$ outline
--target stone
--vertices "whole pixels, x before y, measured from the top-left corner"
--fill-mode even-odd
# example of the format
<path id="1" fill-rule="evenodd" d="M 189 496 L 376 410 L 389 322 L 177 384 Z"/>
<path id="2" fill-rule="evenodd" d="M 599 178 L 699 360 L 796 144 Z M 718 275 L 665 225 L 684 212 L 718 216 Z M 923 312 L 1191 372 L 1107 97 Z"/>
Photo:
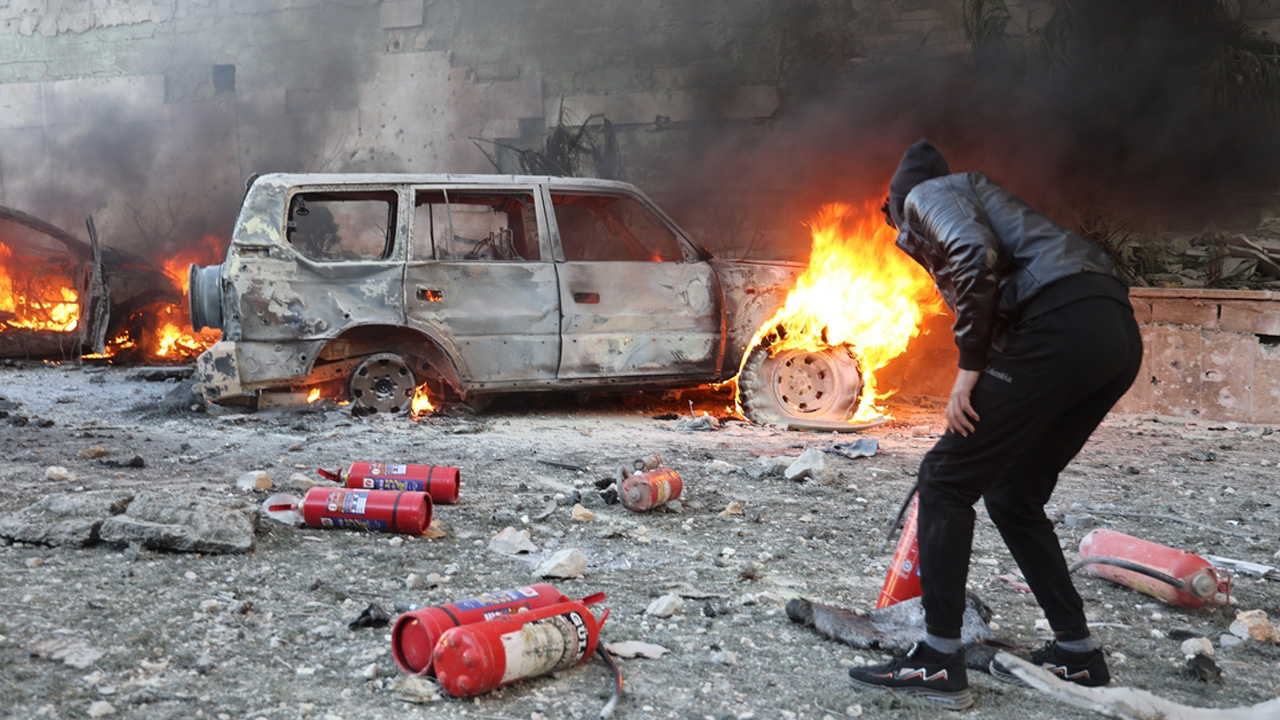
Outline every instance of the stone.
<path id="1" fill-rule="evenodd" d="M 98 459 L 111 454 L 111 451 L 106 447 L 102 445 L 94 445 L 83 449 L 77 453 L 77 457 L 81 459 Z"/>
<path id="2" fill-rule="evenodd" d="M 757 462 L 747 465 L 743 470 L 752 480 L 760 480 L 772 477 L 782 477 L 787 469 L 793 462 L 793 458 L 783 457 L 760 457 Z"/>
<path id="3" fill-rule="evenodd" d="M 251 552 L 255 546 L 255 534 L 259 519 L 259 510 L 256 504 L 244 500 L 221 497 L 207 498 L 189 492 L 180 494 L 163 491 L 142 491 L 137 494 L 124 513 L 104 520 L 99 530 L 101 541 L 123 546 L 136 544 L 146 549 L 215 554 Z"/>
<path id="4" fill-rule="evenodd" d="M 1211 656 L 1215 653 L 1212 642 L 1206 638 L 1199 637 L 1197 638 L 1190 638 L 1182 642 L 1180 650 L 1185 656 L 1192 657 L 1199 655 Z"/>
<path id="5" fill-rule="evenodd" d="M 710 472 L 722 474 L 730 474 L 736 472 L 738 468 L 733 464 L 720 460 L 714 460 L 708 465 L 708 469 Z"/>
<path id="6" fill-rule="evenodd" d="M 573 521 L 584 523 L 592 521 L 596 518 L 596 514 L 589 510 L 581 504 L 575 504 L 572 509 L 571 516 Z"/>
<path id="7" fill-rule="evenodd" d="M 671 592 L 656 599 L 649 604 L 645 611 L 646 615 L 662 618 L 670 617 L 674 615 L 683 613 L 683 599 L 678 595 Z"/>
<path id="8" fill-rule="evenodd" d="M 512 526 L 507 526 L 497 535 L 491 539 L 488 546 L 491 551 L 512 556 L 524 553 L 537 552 L 538 548 L 533 544 L 527 531 L 523 530 L 516 531 Z"/>
<path id="9" fill-rule="evenodd" d="M 713 652 L 711 657 L 712 661 L 721 664 L 728 666 L 737 666 L 739 662 L 734 651 L 724 650 Z"/>
<path id="10" fill-rule="evenodd" d="M 289 476 L 287 483 L 289 487 L 305 492 L 322 484 L 318 481 L 307 475 L 295 472 Z M 328 482 L 323 485 L 330 486 Z"/>
<path id="11" fill-rule="evenodd" d="M 114 706 L 110 703 L 104 700 L 99 700 L 90 704 L 87 712 L 90 717 L 97 718 L 113 714 L 116 712 Z"/>
<path id="12" fill-rule="evenodd" d="M 816 448 L 808 448 L 793 462 L 785 469 L 784 476 L 787 480 L 800 481 L 807 479 L 821 480 L 825 478 L 827 469 L 825 454 Z"/>
<path id="13" fill-rule="evenodd" d="M 1236 618 L 1231 624 L 1229 629 L 1232 634 L 1246 640 L 1250 639 L 1273 643 L 1280 643 L 1280 637 L 1275 626 L 1268 620 L 1266 612 L 1261 610 L 1238 611 Z"/>
<path id="14" fill-rule="evenodd" d="M 605 644 L 605 649 L 614 656 L 626 659 L 638 658 L 659 659 L 670 650 L 660 645 L 639 641 L 630 640 L 614 643 Z"/>
<path id="15" fill-rule="evenodd" d="M 134 496 L 133 492 L 119 491 L 93 491 L 73 494 L 63 493 L 48 496 L 16 512 L 0 515 L 0 536 L 11 541 L 45 545 L 83 547 L 98 542 L 100 526 L 105 519 L 124 512 Z"/>
<path id="16" fill-rule="evenodd" d="M 71 667 L 79 669 L 87 669 L 107 654 L 104 650 L 92 646 L 79 638 L 57 637 L 34 643 L 28 647 L 28 652 L 35 656 L 60 662 Z"/>
<path id="17" fill-rule="evenodd" d="M 1088 514 L 1078 514 L 1069 513 L 1064 514 L 1062 522 L 1066 527 L 1078 529 L 1089 529 L 1097 526 L 1098 522 L 1095 516 Z"/>
<path id="18" fill-rule="evenodd" d="M 268 474 L 265 471 L 257 470 L 243 473 L 236 479 L 236 487 L 243 491 L 269 490 L 274 486 Z"/>
<path id="19" fill-rule="evenodd" d="M 429 679 L 419 676 L 405 675 L 395 682 L 390 688 L 395 697 L 402 701 L 418 704 L 428 703 L 440 699 L 439 686 Z"/>
<path id="20" fill-rule="evenodd" d="M 202 601 L 199 605 L 199 610 L 207 614 L 216 614 L 222 611 L 222 603 L 216 599 L 209 599 Z"/>
<path id="21" fill-rule="evenodd" d="M 366 681 L 370 681 L 378 678 L 380 674 L 380 666 L 376 663 L 370 663 L 361 669 L 359 676 Z"/>
<path id="22" fill-rule="evenodd" d="M 1239 647 L 1244 644 L 1244 640 L 1232 634 L 1224 633 L 1219 637 L 1219 647 L 1225 650 L 1229 650 Z"/>
<path id="23" fill-rule="evenodd" d="M 542 562 L 536 570 L 537 576 L 545 578 L 562 578 L 566 579 L 582 577 L 587 565 L 587 558 L 583 552 L 577 549 L 564 549 L 555 553 Z"/>
<path id="24" fill-rule="evenodd" d="M 744 514 L 743 507 L 740 502 L 735 500 L 730 502 L 723 511 L 718 514 L 722 517 L 739 516 Z"/>
<path id="25" fill-rule="evenodd" d="M 77 477 L 66 468 L 61 466 L 49 466 L 45 472 L 45 479 L 51 482 L 74 482 Z"/>
<path id="26" fill-rule="evenodd" d="M 411 590 L 419 590 L 423 588 L 423 582 L 421 577 L 415 573 L 410 573 L 406 578 L 404 582 L 406 589 Z"/>

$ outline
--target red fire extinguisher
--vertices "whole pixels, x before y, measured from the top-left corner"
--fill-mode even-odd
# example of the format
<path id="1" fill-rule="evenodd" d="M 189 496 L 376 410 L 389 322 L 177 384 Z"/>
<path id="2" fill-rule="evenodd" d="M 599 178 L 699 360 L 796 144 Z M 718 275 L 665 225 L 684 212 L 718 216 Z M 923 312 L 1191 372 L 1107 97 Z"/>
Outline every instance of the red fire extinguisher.
<path id="1" fill-rule="evenodd" d="M 658 468 L 652 470 L 631 475 L 623 480 L 619 487 L 619 496 L 623 505 L 629 510 L 635 512 L 643 512 L 660 506 L 679 497 L 682 491 L 682 480 L 675 471 L 667 468 Z"/>
<path id="2" fill-rule="evenodd" d="M 482 622 L 449 629 L 440 638 L 435 647 L 433 661 L 440 686 L 455 697 L 470 697 L 524 679 L 568 668 L 586 661 L 596 649 L 600 628 L 609 615 L 607 609 L 598 622 L 585 605 L 604 599 L 603 593 L 577 601 L 571 601 L 529 611 L 505 615 Z"/>
<path id="3" fill-rule="evenodd" d="M 1188 608 L 1198 608 L 1206 604 L 1227 605 L 1230 601 L 1230 572 L 1214 567 L 1206 560 L 1197 555 L 1106 529 L 1090 531 L 1082 540 L 1080 546 L 1081 560 L 1071 566 L 1072 571 L 1085 565 L 1094 574 L 1173 604 Z"/>
<path id="4" fill-rule="evenodd" d="M 917 523 L 919 499 L 917 495 L 911 502 L 909 511 L 883 587 L 876 604 L 877 609 L 882 608 L 922 595 L 918 561 L 919 557 Z"/>
<path id="5" fill-rule="evenodd" d="M 316 487 L 308 491 L 300 506 L 303 523 L 309 527 L 323 528 L 336 527 L 422 535 L 431 523 L 433 506 L 430 496 L 420 492 L 373 490 Z"/>
<path id="6" fill-rule="evenodd" d="M 490 593 L 467 599 L 406 612 L 398 617 L 391 631 L 392 654 L 398 666 L 407 673 L 415 675 L 433 675 L 432 655 L 439 638 L 445 631 L 455 627 L 485 621 L 502 615 L 536 609 L 571 600 L 551 585 L 542 583 L 521 588 Z"/>
<path id="7" fill-rule="evenodd" d="M 417 491 L 427 493 L 435 504 L 453 504 L 458 501 L 460 484 L 460 472 L 458 468 L 447 466 L 434 466 L 380 462 L 362 462 L 352 462 L 346 469 L 335 472 L 318 469 L 320 475 L 332 481 L 341 483 L 350 488 Z"/>

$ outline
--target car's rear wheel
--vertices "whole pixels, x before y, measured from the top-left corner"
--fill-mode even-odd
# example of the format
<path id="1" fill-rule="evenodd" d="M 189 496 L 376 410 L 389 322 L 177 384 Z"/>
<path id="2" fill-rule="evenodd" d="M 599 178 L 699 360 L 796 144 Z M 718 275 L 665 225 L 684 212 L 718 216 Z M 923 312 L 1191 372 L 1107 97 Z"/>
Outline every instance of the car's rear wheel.
<path id="1" fill-rule="evenodd" d="M 407 412 L 411 407 L 417 384 L 413 373 L 402 357 L 392 353 L 379 353 L 366 358 L 352 372 L 348 381 L 348 389 L 354 414 L 390 413 L 395 414 Z"/>
<path id="2" fill-rule="evenodd" d="M 770 355 L 768 346 L 761 345 L 751 350 L 738 381 L 740 405 L 747 418 L 759 424 L 773 424 L 801 428 L 807 423 L 847 423 L 857 410 L 864 386 L 858 361 L 850 346 L 844 345 L 816 350 L 789 349 Z"/>

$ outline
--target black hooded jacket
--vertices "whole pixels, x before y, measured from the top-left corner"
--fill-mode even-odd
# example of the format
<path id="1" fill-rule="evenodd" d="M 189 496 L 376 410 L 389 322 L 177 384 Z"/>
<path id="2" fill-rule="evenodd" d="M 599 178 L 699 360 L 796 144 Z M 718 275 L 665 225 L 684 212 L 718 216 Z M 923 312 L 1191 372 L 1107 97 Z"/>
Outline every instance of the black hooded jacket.
<path id="1" fill-rule="evenodd" d="M 896 245 L 929 271 L 944 299 L 957 315 L 953 328 L 963 370 L 983 370 L 994 343 L 998 350 L 1002 336 L 1017 319 L 1032 317 L 1085 297 L 1108 296 L 1128 305 L 1128 292 L 1121 273 L 1101 248 L 1049 219 L 978 172 L 932 177 L 908 188 L 900 210 L 891 203 L 900 232 Z"/>

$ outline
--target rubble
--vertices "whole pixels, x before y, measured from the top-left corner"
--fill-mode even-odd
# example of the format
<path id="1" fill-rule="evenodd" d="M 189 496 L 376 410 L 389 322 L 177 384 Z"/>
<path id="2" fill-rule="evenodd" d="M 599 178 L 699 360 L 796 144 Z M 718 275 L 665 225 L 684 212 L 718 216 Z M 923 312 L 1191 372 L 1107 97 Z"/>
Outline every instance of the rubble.
<path id="1" fill-rule="evenodd" d="M 16 512 L 0 515 L 0 536 L 12 542 L 23 542 L 42 545 L 80 547 L 98 543 L 101 525 L 107 518 L 123 513 L 134 498 L 134 493 L 127 491 L 94 491 L 74 494 L 59 493 L 48 496 Z"/>
<path id="2" fill-rule="evenodd" d="M 544 560 L 535 571 L 535 575 L 544 578 L 577 578 L 582 576 L 586 569 L 588 563 L 586 555 L 580 550 L 576 549 L 564 549 L 556 552 Z"/>
<path id="3" fill-rule="evenodd" d="M 215 499 L 189 494 L 179 494 L 160 491 L 140 491 L 133 499 L 124 513 L 105 519 L 98 531 L 102 541 L 123 546 L 135 544 L 147 549 L 197 553 L 245 553 L 254 550 L 259 516 L 257 505 L 244 500 L 223 498 Z"/>
<path id="4" fill-rule="evenodd" d="M 497 535 L 492 538 L 489 543 L 489 549 L 494 552 L 505 555 L 514 555 L 537 552 L 538 548 L 533 544 L 527 531 L 523 530 L 518 531 L 508 525 Z"/>
<path id="5" fill-rule="evenodd" d="M 825 478 L 827 470 L 825 453 L 816 448 L 808 448 L 793 462 L 785 469 L 784 476 L 787 480 L 800 481 L 807 479 L 821 480 Z"/>

